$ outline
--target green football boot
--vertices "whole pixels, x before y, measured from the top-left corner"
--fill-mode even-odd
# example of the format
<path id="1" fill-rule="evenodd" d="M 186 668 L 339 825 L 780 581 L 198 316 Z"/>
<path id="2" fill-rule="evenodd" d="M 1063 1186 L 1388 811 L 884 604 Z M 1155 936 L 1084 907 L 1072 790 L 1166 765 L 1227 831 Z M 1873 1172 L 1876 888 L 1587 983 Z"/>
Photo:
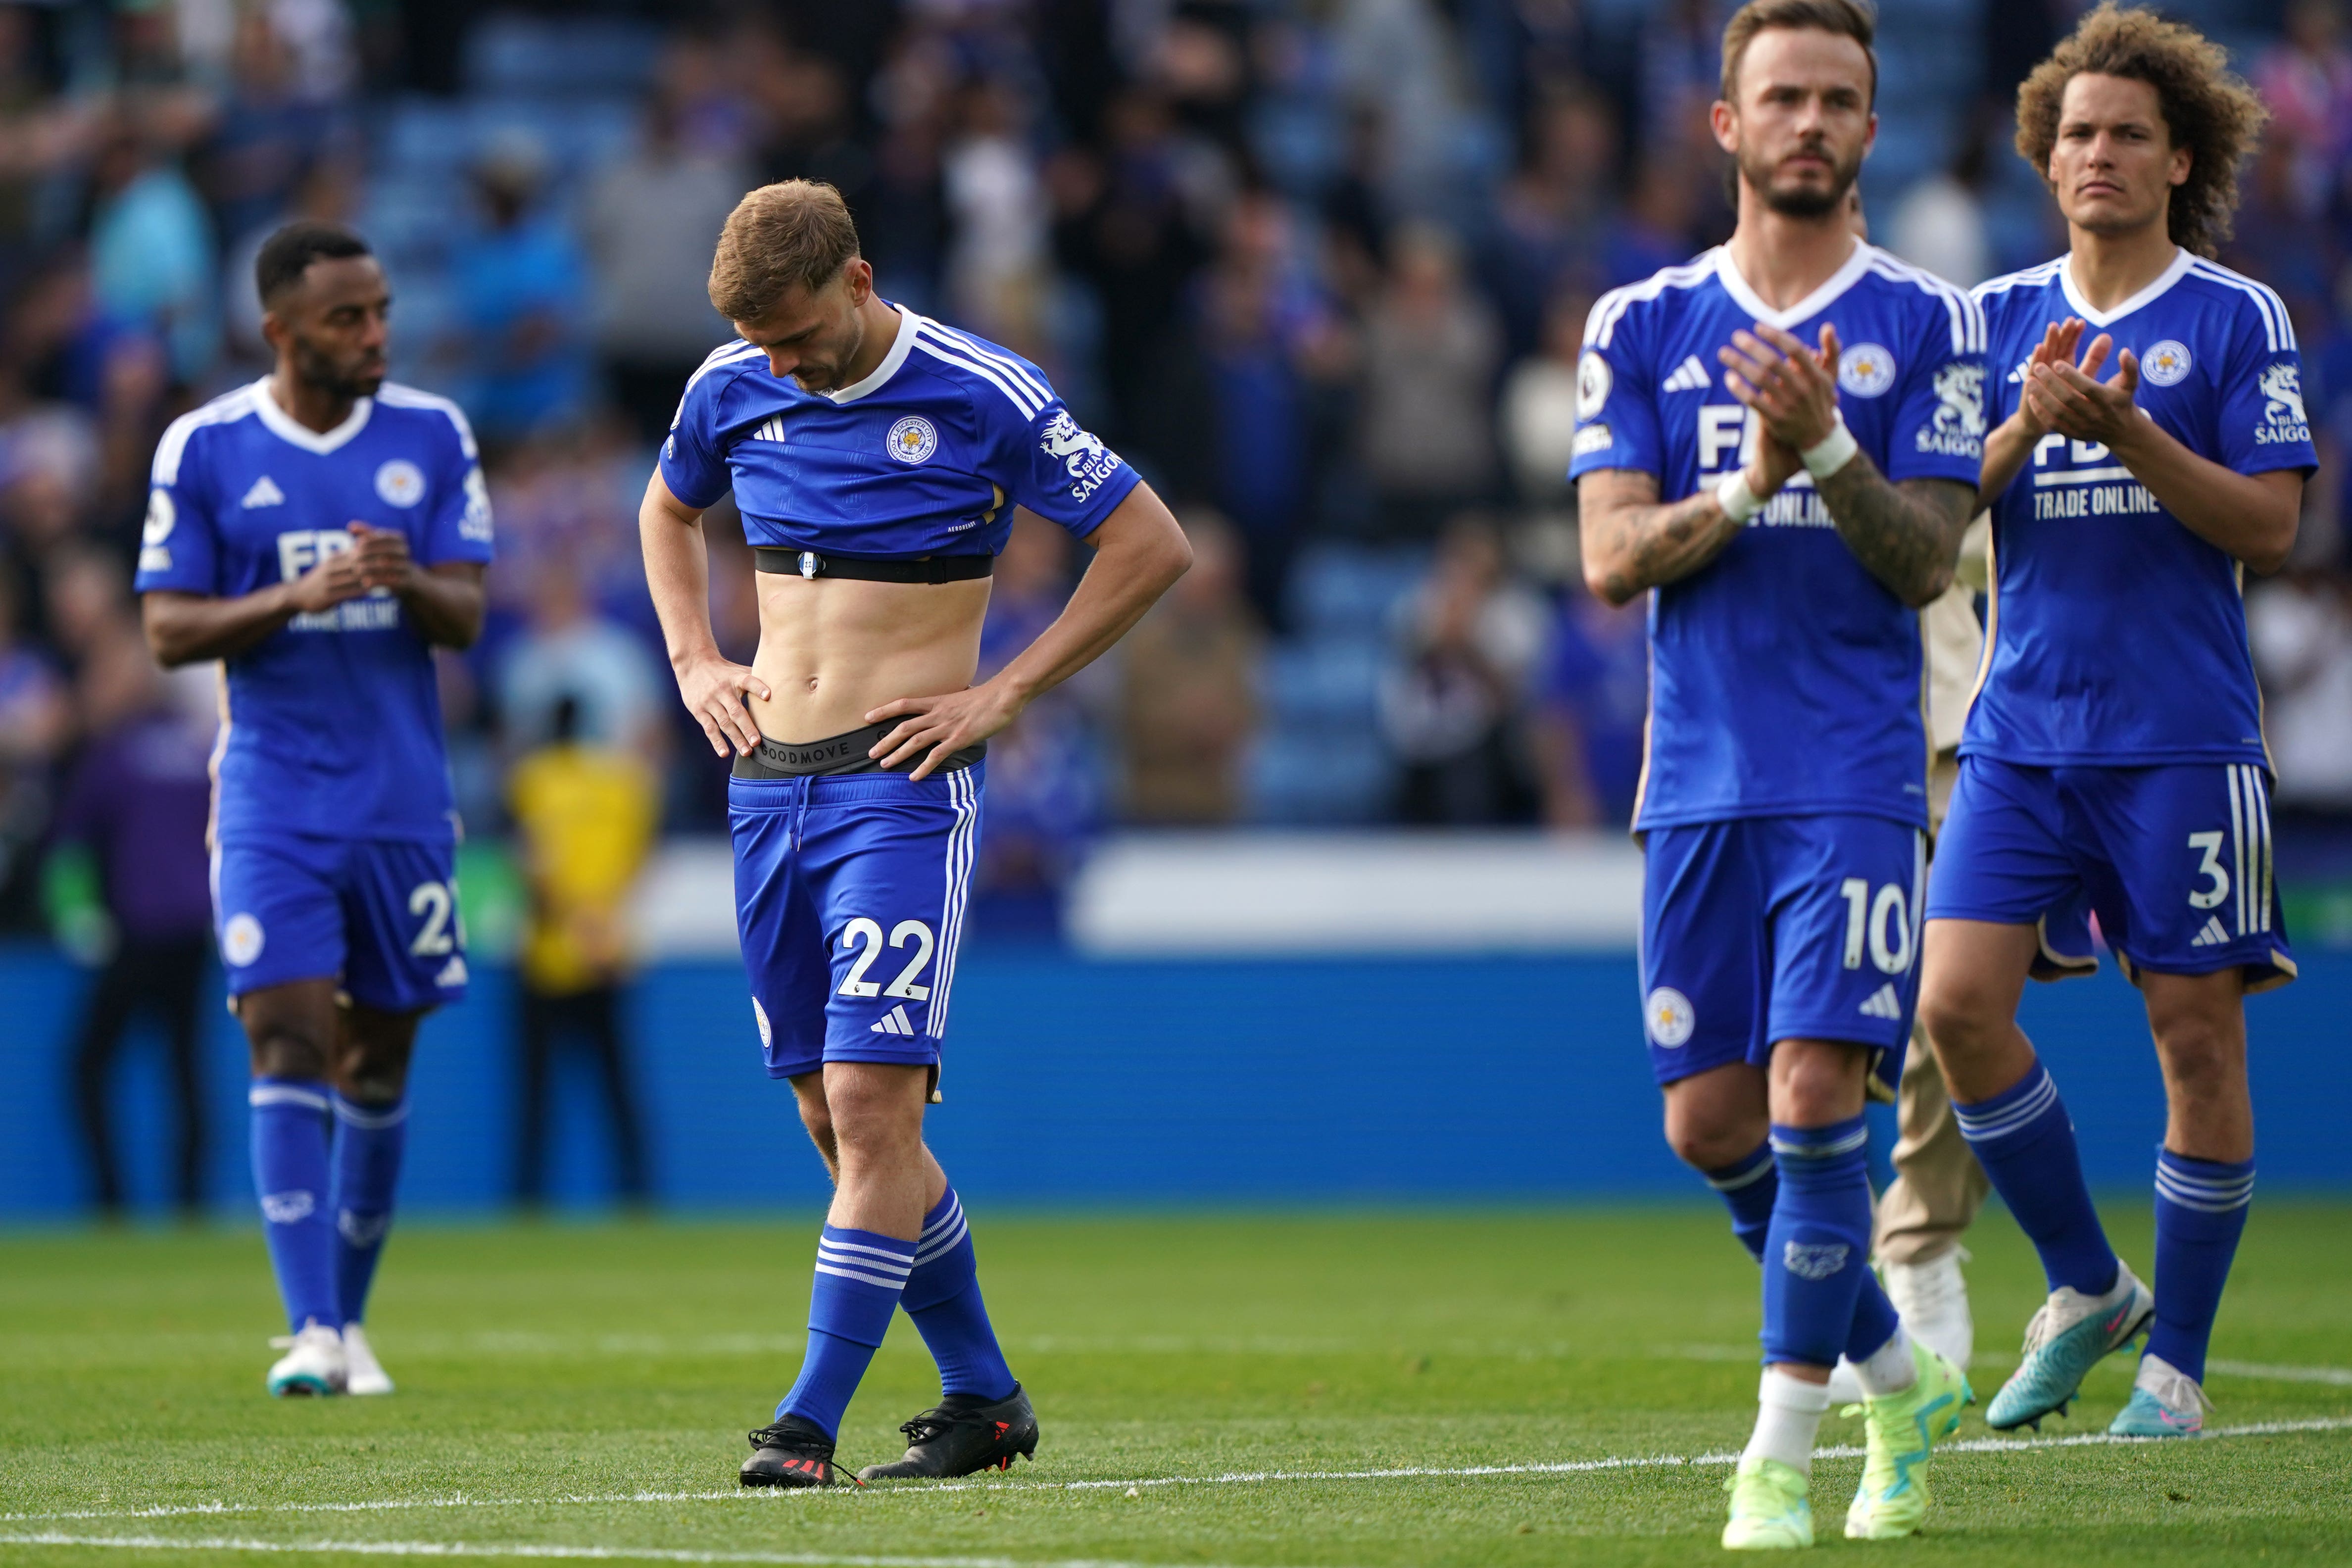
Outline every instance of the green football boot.
<path id="1" fill-rule="evenodd" d="M 2199 1437 L 2204 1434 L 2204 1415 L 2211 1406 L 2200 1385 L 2159 1357 L 2149 1353 L 2142 1358 L 2130 1399 L 2107 1429 L 2112 1436 L 2143 1437 Z"/>
<path id="2" fill-rule="evenodd" d="M 2064 1287 L 2055 1291 L 2028 1324 L 2022 1363 L 1990 1402 L 1986 1416 L 1988 1426 L 2005 1431 L 2030 1425 L 2037 1428 L 2042 1418 L 2054 1412 L 2063 1414 L 2092 1366 L 2140 1334 L 2155 1314 L 2153 1296 L 2126 1266 L 2119 1265 L 2119 1279 L 2105 1296 L 2091 1297 Z"/>
<path id="3" fill-rule="evenodd" d="M 1742 1458 L 1734 1476 L 1727 1479 L 1726 1489 L 1731 1496 L 1729 1518 L 1722 1534 L 1722 1546 L 1734 1550 L 1769 1550 L 1810 1547 L 1815 1542 L 1807 1478 L 1787 1464 L 1770 1458 Z"/>
<path id="4" fill-rule="evenodd" d="M 1915 1339 L 1910 1345 L 1916 1375 L 1913 1386 L 1895 1394 L 1870 1398 L 1859 1408 L 1866 1419 L 1867 1455 L 1860 1485 L 1847 1512 L 1843 1533 L 1851 1540 L 1889 1540 L 1914 1534 L 1922 1527 L 1930 1500 L 1926 1472 L 1933 1441 L 1957 1431 L 1962 1409 L 1975 1400 L 1965 1373 L 1944 1357 Z"/>

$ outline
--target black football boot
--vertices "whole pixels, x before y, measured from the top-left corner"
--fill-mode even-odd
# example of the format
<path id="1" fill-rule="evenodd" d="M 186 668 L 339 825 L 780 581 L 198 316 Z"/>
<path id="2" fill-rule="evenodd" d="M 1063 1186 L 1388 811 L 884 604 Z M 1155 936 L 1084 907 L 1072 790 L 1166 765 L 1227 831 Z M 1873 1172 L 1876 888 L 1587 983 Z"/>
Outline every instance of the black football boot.
<path id="1" fill-rule="evenodd" d="M 961 1477 L 989 1468 L 1008 1469 L 1016 1456 L 1033 1458 L 1039 1436 L 1035 1412 L 1018 1384 L 1003 1400 L 990 1403 L 971 1394 L 952 1394 L 901 1426 L 910 1444 L 900 1461 L 866 1467 L 857 1474 L 859 1482 L 886 1479 Z"/>
<path id="2" fill-rule="evenodd" d="M 813 1424 L 793 1415 L 783 1415 L 771 1426 L 750 1432 L 748 1437 L 755 1451 L 738 1472 L 740 1484 L 746 1487 L 813 1488 L 835 1486 L 846 1479 L 833 1462 L 835 1443 Z"/>

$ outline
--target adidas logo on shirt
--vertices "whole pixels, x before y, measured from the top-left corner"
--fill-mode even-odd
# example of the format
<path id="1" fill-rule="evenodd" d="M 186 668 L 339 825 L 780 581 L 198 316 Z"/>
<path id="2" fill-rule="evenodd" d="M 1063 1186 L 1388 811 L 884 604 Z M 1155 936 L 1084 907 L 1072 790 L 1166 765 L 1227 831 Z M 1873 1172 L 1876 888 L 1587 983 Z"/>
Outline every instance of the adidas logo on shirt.
<path id="1" fill-rule="evenodd" d="M 1877 1018 L 1899 1021 L 1902 1016 L 1902 1007 L 1894 985 L 1890 981 L 1862 1004 L 1859 1010 L 1863 1015 Z"/>
<path id="2" fill-rule="evenodd" d="M 2192 940 L 2190 945 L 2196 947 L 2226 945 L 2229 940 L 2227 933 L 2218 916 L 2209 917 L 2205 925 Z"/>
<path id="3" fill-rule="evenodd" d="M 1706 391 L 1710 384 L 1710 374 L 1696 355 L 1690 355 L 1663 382 L 1662 390 L 1667 392 L 1692 391 Z"/>
<path id="4" fill-rule="evenodd" d="M 243 509 L 255 509 L 285 504 L 286 496 L 268 475 L 264 475 L 246 492 L 240 503 Z"/>
<path id="5" fill-rule="evenodd" d="M 764 422 L 753 430 L 749 438 L 781 443 L 786 439 L 782 417 L 779 416 Z"/>
<path id="6" fill-rule="evenodd" d="M 911 1037 L 917 1034 L 904 1009 L 902 1005 L 893 1006 L 890 1012 L 869 1026 L 869 1032 L 879 1034 Z"/>

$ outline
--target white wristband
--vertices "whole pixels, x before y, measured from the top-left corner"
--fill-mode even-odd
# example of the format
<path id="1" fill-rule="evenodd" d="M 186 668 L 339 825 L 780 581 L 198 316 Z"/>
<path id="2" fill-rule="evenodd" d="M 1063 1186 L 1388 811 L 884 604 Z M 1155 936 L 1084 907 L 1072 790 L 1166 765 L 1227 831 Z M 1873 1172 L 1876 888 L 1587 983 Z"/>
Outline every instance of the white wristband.
<path id="1" fill-rule="evenodd" d="M 1830 477 L 1846 465 L 1858 452 L 1858 442 L 1845 424 L 1841 416 L 1832 434 L 1818 444 L 1802 451 L 1800 457 L 1807 471 L 1817 480 Z"/>
<path id="2" fill-rule="evenodd" d="M 1748 484 L 1743 468 L 1726 475 L 1716 488 L 1715 494 L 1720 507 L 1728 521 L 1743 525 L 1764 509 L 1768 502 L 1756 497 Z"/>

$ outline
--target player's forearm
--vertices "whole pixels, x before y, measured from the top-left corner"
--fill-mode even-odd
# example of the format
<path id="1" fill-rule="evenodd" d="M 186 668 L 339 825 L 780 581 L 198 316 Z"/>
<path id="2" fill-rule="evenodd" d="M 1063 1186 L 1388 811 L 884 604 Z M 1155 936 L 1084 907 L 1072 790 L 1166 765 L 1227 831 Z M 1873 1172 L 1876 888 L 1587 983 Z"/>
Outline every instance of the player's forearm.
<path id="1" fill-rule="evenodd" d="M 2250 477 L 2198 455 L 2145 416 L 2134 439 L 2113 445 L 2114 454 L 2169 512 L 2193 532 L 2258 572 L 2273 572 L 2284 564 L 2294 545 L 2299 525 L 2302 483 L 2293 469 Z"/>
<path id="2" fill-rule="evenodd" d="M 487 613 L 482 567 L 470 563 L 447 563 L 412 574 L 399 595 L 415 630 L 430 643 L 461 650 L 471 647 L 479 637 Z"/>
<path id="3" fill-rule="evenodd" d="M 1886 479 L 1865 454 L 1857 452 L 1833 473 L 1814 482 L 1837 531 L 1857 561 L 1904 603 L 1916 609 L 1938 597 L 1952 582 L 1960 540 L 1975 507 L 1975 487 L 1951 480 L 1920 479 L 1896 485 Z"/>
<path id="4" fill-rule="evenodd" d="M 289 584 L 280 584 L 232 598 L 165 591 L 149 591 L 142 599 L 142 627 L 154 658 L 165 668 L 232 658 L 252 647 L 288 625 L 297 612 Z"/>
<path id="5" fill-rule="evenodd" d="M 2005 491 L 2030 461 L 2034 447 L 2045 432 L 2029 423 L 2021 411 L 2003 420 L 1986 438 L 1978 489 L 1988 505 Z"/>
<path id="6" fill-rule="evenodd" d="M 1585 574 L 1590 590 L 1612 606 L 1622 605 L 1652 588 L 1685 578 L 1711 563 L 1740 531 L 1742 525 L 1727 516 L 1712 488 L 1673 503 L 1587 506 L 1583 524 Z"/>
<path id="7" fill-rule="evenodd" d="M 684 519 L 649 496 L 640 513 L 640 535 L 648 587 L 673 669 L 681 671 L 699 660 L 719 656 L 710 618 L 708 552 L 698 514 Z"/>
<path id="8" fill-rule="evenodd" d="M 1117 644 L 1192 564 L 1192 547 L 1171 513 L 1148 488 L 1139 485 L 1105 521 L 1092 540 L 1097 552 L 1061 615 L 992 680 L 1022 705 L 1071 677 Z"/>

